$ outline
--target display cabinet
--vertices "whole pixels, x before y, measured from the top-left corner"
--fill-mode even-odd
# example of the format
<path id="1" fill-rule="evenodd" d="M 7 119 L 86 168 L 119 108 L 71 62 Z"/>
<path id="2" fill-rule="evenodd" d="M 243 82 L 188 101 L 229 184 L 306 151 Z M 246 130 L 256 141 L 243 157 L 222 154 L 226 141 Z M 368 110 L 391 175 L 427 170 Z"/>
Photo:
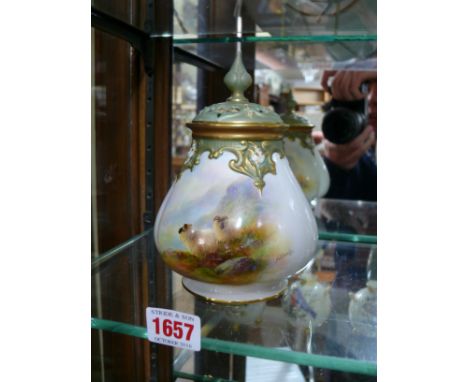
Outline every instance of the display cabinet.
<path id="1" fill-rule="evenodd" d="M 197 299 L 181 287 L 180 278 L 164 266 L 153 244 L 152 229 L 157 211 L 191 141 L 183 124 L 205 105 L 223 101 L 229 96 L 221 84 L 234 56 L 236 42 L 242 42 L 245 63 L 256 84 L 246 95 L 251 99 L 281 108 L 281 82 L 303 89 L 306 82 L 315 90 L 322 69 L 376 69 L 376 2 L 371 0 L 311 1 L 217 1 L 211 0 L 112 2 L 93 0 L 92 5 L 92 63 L 93 147 L 92 238 L 92 380 L 108 381 L 147 380 L 155 381 L 184 380 L 214 381 L 307 380 L 323 381 L 376 379 L 376 320 L 360 322 L 370 330 L 357 330 L 349 311 L 353 294 L 366 287 L 369 275 L 369 257 L 376 258 L 376 203 L 321 199 L 314 208 L 319 228 L 318 260 L 306 272 L 313 273 L 319 282 L 329 286 L 330 312 L 320 327 L 311 326 L 310 319 L 297 319 L 289 301 L 298 297 L 291 293 L 267 302 L 235 306 L 216 305 Z M 174 309 L 198 315 L 202 325 L 202 351 L 193 352 L 150 343 L 146 337 L 145 309 L 149 306 Z M 239 3 L 244 23 L 242 37 L 237 36 L 234 14 Z M 290 280 L 290 292 L 299 284 L 301 280 Z M 301 112 L 314 114 L 314 105 L 310 105 Z"/>

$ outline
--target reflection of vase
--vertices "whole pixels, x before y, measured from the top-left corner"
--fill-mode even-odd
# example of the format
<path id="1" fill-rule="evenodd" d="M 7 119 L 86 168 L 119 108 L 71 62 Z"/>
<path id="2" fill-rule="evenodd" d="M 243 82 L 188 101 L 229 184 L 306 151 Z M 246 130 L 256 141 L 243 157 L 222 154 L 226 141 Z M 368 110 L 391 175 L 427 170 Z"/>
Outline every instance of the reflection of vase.
<path id="1" fill-rule="evenodd" d="M 263 313 L 267 302 L 259 302 L 255 303 L 240 305 L 229 305 L 223 306 L 223 310 L 222 312 L 225 318 L 230 322 L 234 324 L 239 324 L 251 326 L 261 323 Z"/>
<path id="2" fill-rule="evenodd" d="M 305 325 L 309 322 L 315 327 L 319 327 L 326 321 L 330 314 L 331 310 L 330 285 L 319 282 L 315 276 L 309 272 L 304 272 L 299 279 L 292 283 L 283 297 L 282 302 L 283 309 L 287 315 L 288 319 L 292 324 L 300 326 Z"/>
<path id="3" fill-rule="evenodd" d="M 322 156 L 318 149 L 316 145 L 314 148 L 315 154 L 316 164 L 319 181 L 319 188 L 318 197 L 323 197 L 327 193 L 330 186 L 330 176 L 327 168 Z"/>
<path id="4" fill-rule="evenodd" d="M 371 250 L 369 256 L 367 264 L 367 279 L 370 280 L 377 280 L 377 248 L 375 245 Z"/>
<path id="5" fill-rule="evenodd" d="M 289 277 L 302 269 L 313 257 L 317 239 L 317 227 L 309 205 L 285 158 L 282 139 L 285 126 L 278 115 L 265 107 L 247 102 L 242 92 L 250 84 L 239 55 L 224 80 L 234 93 L 226 102 L 204 108 L 189 126 L 193 132 L 192 146 L 181 172 L 166 197 L 158 213 L 154 231 L 156 245 L 163 259 L 170 268 L 184 276 L 183 284 L 188 290 L 209 300 L 229 303 L 240 303 L 261 300 L 275 296 L 285 289 Z"/>
<path id="6" fill-rule="evenodd" d="M 354 332 L 356 334 L 368 337 L 375 337 L 377 330 L 377 280 L 371 280 L 367 282 L 366 287 L 361 289 L 355 293 L 349 293 L 350 297 L 349 312 L 349 319 Z"/>
<path id="7" fill-rule="evenodd" d="M 324 196 L 328 190 L 330 183 L 329 173 L 322 157 L 314 143 L 311 134 L 313 127 L 306 118 L 300 116 L 294 112 L 295 104 L 291 90 L 288 94 L 287 112 L 281 115 L 282 120 L 290 126 L 285 135 L 285 152 L 292 170 L 308 200 L 313 201 L 318 198 Z"/>

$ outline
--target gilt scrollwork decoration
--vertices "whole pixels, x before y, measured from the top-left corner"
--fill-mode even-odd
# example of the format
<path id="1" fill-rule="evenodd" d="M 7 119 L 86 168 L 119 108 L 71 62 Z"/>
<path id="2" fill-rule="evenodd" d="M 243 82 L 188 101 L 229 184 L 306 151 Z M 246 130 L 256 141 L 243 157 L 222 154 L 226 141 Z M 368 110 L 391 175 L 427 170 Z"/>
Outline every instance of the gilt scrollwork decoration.
<path id="1" fill-rule="evenodd" d="M 277 152 L 282 159 L 285 155 L 282 141 L 249 141 L 245 140 L 237 141 L 223 141 L 205 140 L 201 139 L 199 140 L 194 140 L 186 160 L 183 165 L 179 176 L 187 169 L 191 171 L 200 163 L 200 157 L 204 152 L 208 152 L 208 159 L 217 159 L 225 152 L 229 152 L 235 155 L 235 159 L 229 160 L 229 168 L 234 171 L 250 177 L 253 181 L 256 188 L 261 192 L 265 186 L 264 176 L 269 173 L 276 176 L 276 165 L 273 159 L 273 154 Z"/>

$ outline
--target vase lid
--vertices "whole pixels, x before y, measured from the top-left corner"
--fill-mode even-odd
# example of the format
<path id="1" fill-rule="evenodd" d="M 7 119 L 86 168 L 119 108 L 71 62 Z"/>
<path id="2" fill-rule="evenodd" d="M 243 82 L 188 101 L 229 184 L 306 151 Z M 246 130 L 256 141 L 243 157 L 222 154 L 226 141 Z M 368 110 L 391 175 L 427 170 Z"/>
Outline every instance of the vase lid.
<path id="1" fill-rule="evenodd" d="M 313 129 L 315 126 L 309 122 L 306 118 L 299 115 L 295 112 L 295 108 L 297 103 L 294 99 L 293 94 L 291 89 L 287 94 L 287 98 L 286 107 L 287 109 L 285 113 L 281 114 L 281 118 L 283 122 L 289 125 L 289 130 L 287 131 L 292 131 L 296 130 L 295 127 L 299 127 L 303 130 L 309 131 Z"/>
<path id="2" fill-rule="evenodd" d="M 229 71 L 224 78 L 224 83 L 232 93 L 230 97 L 224 102 L 211 105 L 202 109 L 192 122 L 186 125 L 192 129 L 195 137 L 215 138 L 219 132 L 219 137 L 227 136 L 231 138 L 276 139 L 281 139 L 287 127 L 277 113 L 270 109 L 261 105 L 255 103 L 251 103 L 244 95 L 245 90 L 252 84 L 252 78 L 245 68 L 242 59 L 240 52 L 237 52 L 236 57 Z"/>

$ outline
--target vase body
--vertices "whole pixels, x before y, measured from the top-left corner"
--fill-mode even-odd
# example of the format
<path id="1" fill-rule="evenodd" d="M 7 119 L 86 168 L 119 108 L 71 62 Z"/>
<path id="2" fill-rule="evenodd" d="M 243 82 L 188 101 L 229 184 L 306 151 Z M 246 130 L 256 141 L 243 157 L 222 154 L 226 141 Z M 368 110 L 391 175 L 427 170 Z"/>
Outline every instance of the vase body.
<path id="1" fill-rule="evenodd" d="M 317 148 L 314 144 L 310 135 L 306 133 L 299 133 L 301 134 L 289 135 L 284 139 L 286 156 L 287 156 L 290 166 L 308 200 L 311 201 L 324 196 L 328 191 L 330 184 L 330 177 L 327 168 L 323 159 Z"/>
<path id="2" fill-rule="evenodd" d="M 319 187 L 318 196 L 320 198 L 326 195 L 329 189 L 330 185 L 330 176 L 327 168 L 323 158 L 318 149 L 316 145 L 314 148 L 315 156 L 315 161 L 316 169 L 318 176 Z"/>
<path id="3" fill-rule="evenodd" d="M 314 150 L 311 144 L 311 138 L 307 139 L 304 133 L 304 137 L 290 136 L 284 139 L 285 151 L 291 168 L 307 199 L 311 201 L 319 197 L 320 185 L 320 176 Z"/>
<path id="4" fill-rule="evenodd" d="M 292 97 L 292 92 L 288 94 L 287 112 L 281 116 L 282 120 L 289 126 L 284 138 L 286 155 L 289 161 L 291 168 L 309 202 L 315 202 L 317 198 L 323 197 L 327 193 L 330 183 L 330 179 L 329 174 L 323 159 L 316 146 L 312 138 L 312 131 L 314 127 L 307 119 L 295 113 L 294 109 L 296 104 Z"/>
<path id="5" fill-rule="evenodd" d="M 156 246 L 163 259 L 170 268 L 185 277 L 184 284 L 190 291 L 211 300 L 221 302 L 250 302 L 274 296 L 285 288 L 288 277 L 303 269 L 313 259 L 317 238 L 317 226 L 307 201 L 282 152 L 282 142 L 228 141 L 195 139 L 185 164 L 185 168 L 170 189 L 158 213 L 154 231 Z M 268 165 L 275 170 L 260 178 L 255 176 L 259 167 Z M 235 164 L 244 163 L 237 168 Z"/>

